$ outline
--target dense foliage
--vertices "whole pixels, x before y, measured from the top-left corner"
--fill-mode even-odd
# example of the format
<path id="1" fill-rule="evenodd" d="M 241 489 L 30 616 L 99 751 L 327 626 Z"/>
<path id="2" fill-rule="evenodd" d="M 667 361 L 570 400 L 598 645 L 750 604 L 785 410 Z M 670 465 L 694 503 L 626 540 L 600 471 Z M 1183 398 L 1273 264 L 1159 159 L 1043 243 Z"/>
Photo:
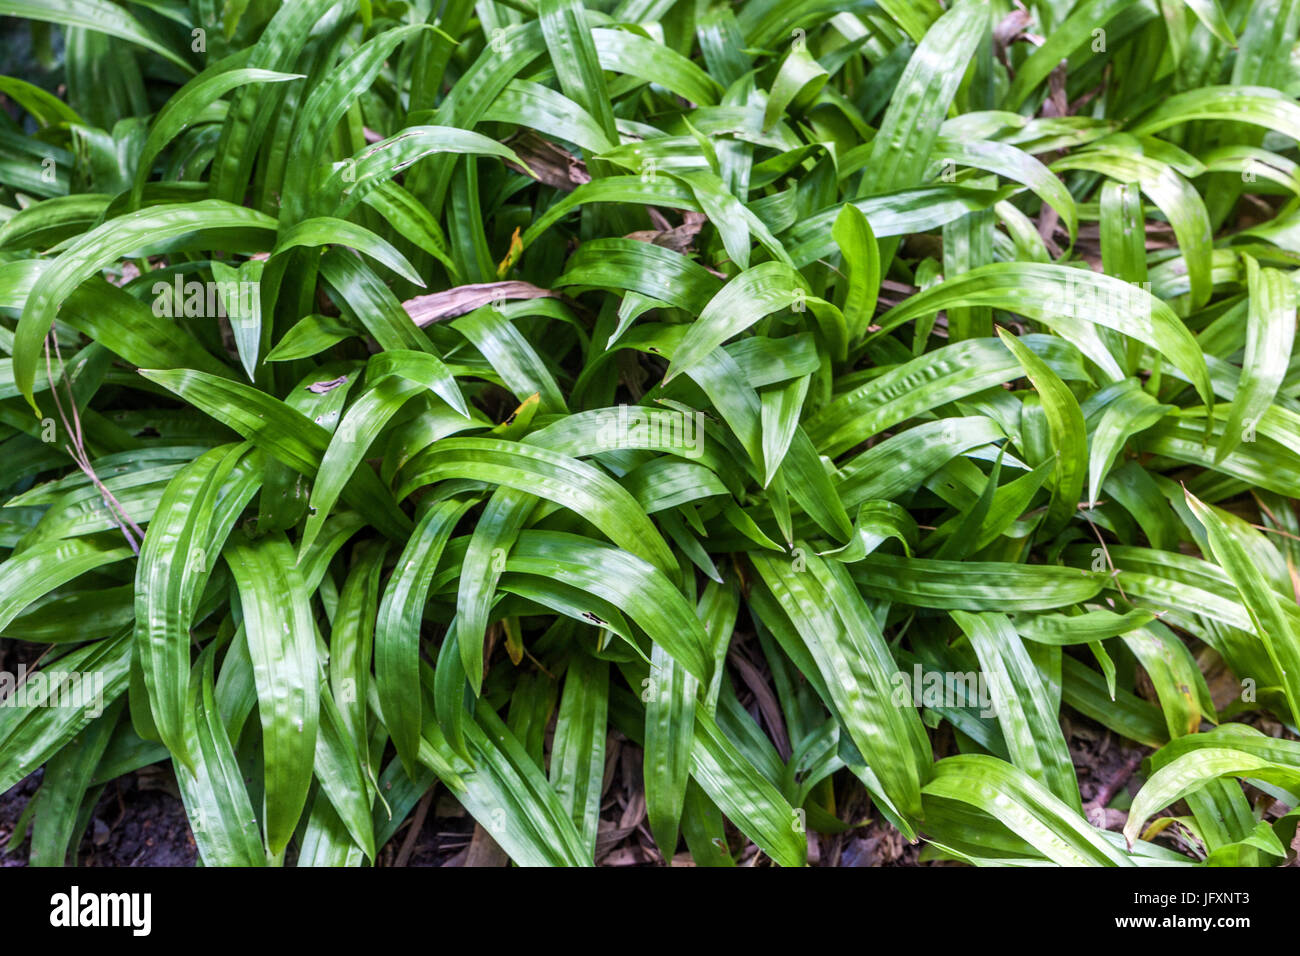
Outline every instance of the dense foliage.
<path id="1" fill-rule="evenodd" d="M 33 863 L 63 863 L 107 781 L 169 760 L 205 865 L 367 865 L 433 786 L 443 786 L 520 866 L 593 863 L 611 732 L 641 747 L 647 827 L 662 855 L 727 866 L 749 841 L 780 866 L 805 863 L 810 834 L 843 831 L 836 795 L 863 786 L 879 818 L 938 857 L 980 864 L 1275 865 L 1287 859 L 1300 804 L 1300 357 L 1293 357 L 1300 236 L 1299 3 L 1292 0 L 762 0 L 225 0 L 0 0 L 33 60 L 26 77 L 0 77 L 0 522 L 0 633 L 29 647 L 22 674 L 0 677 L 0 793 L 45 767 L 15 847 L 30 834 Z M 1062 720 L 1082 716 L 1151 751 L 1138 796 L 1086 807 Z"/>

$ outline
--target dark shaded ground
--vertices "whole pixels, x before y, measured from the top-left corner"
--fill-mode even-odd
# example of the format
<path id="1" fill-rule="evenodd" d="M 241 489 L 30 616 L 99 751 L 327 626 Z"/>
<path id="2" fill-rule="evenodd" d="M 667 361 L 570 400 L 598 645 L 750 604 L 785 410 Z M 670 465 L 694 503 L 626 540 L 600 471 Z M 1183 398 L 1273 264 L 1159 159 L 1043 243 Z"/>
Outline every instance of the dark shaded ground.
<path id="1" fill-rule="evenodd" d="M 152 767 L 118 779 L 105 787 L 77 853 L 77 865 L 106 867 L 129 866 L 192 866 L 197 854 L 183 806 L 177 794 L 170 770 Z M 7 843 L 28 800 L 39 784 L 41 775 L 40 770 L 0 799 L 0 842 Z M 0 866 L 26 866 L 30 846 L 25 844 L 11 853 L 0 857 Z"/>
<path id="2" fill-rule="evenodd" d="M 169 767 L 159 764 L 119 779 L 106 786 L 77 852 L 78 866 L 192 866 L 197 852 Z M 504 866 L 508 861 L 486 833 L 439 787 L 379 853 L 379 866 Z M 659 866 L 662 861 L 651 839 L 640 789 L 640 749 L 614 732 L 611 737 L 597 858 L 598 866 Z M 920 863 L 921 845 L 909 845 L 893 828 L 873 817 L 866 793 L 853 780 L 844 780 L 835 792 L 838 817 L 859 825 L 839 835 L 815 834 L 810 844 L 810 864 L 837 867 L 947 865 Z M 1099 795 L 1111 799 L 1126 786 L 1135 786 L 1133 774 L 1146 751 L 1130 747 L 1107 731 L 1078 717 L 1068 726 L 1071 751 L 1078 768 L 1082 794 L 1090 807 Z M 0 846 L 7 843 L 40 778 L 40 770 L 0 798 Z M 733 831 L 731 843 L 738 865 L 771 865 Z M 26 866 L 30 846 L 26 844 L 0 859 L 0 866 Z M 1123 811 L 1109 810 L 1105 824 L 1117 830 L 1124 821 Z M 674 863 L 690 866 L 689 856 L 682 851 Z"/>
<path id="3" fill-rule="evenodd" d="M 170 766 L 164 762 L 125 776 L 105 786 L 75 855 L 78 866 L 191 866 L 198 856 Z M 487 833 L 440 787 L 426 795 L 392 839 L 379 851 L 378 866 L 506 866 L 509 862 Z M 1126 811 L 1141 782 L 1140 766 L 1149 749 L 1131 744 L 1089 719 L 1067 710 L 1062 724 L 1087 814 L 1094 824 L 1118 832 L 1126 820 Z M 603 866 L 655 866 L 663 863 L 650 835 L 642 789 L 641 748 L 611 729 L 608 744 L 596 862 Z M 840 834 L 812 834 L 808 861 L 815 866 L 841 867 L 959 865 L 943 861 L 921 862 L 924 845 L 910 845 L 874 812 L 865 789 L 849 774 L 837 774 L 833 800 L 834 815 L 850 826 Z M 739 701 L 768 734 L 783 757 L 789 753 L 788 734 L 761 658 L 747 651 L 748 644 L 740 638 L 729 657 Z M 0 798 L 0 851 L 7 844 L 42 776 L 39 770 Z M 0 639 L 0 668 L 34 664 L 41 646 Z M 731 851 L 739 866 L 773 865 L 736 831 L 728 830 Z M 1221 708 L 1238 692 L 1239 685 L 1210 674 L 1210 685 Z M 936 759 L 955 753 L 951 731 L 943 724 L 932 740 Z M 1256 713 L 1247 719 L 1266 735 L 1291 737 L 1283 727 Z M 0 866 L 26 866 L 31 846 L 25 843 L 7 855 L 0 852 Z M 1159 839 L 1167 846 L 1186 852 L 1177 827 L 1169 827 Z M 684 847 L 673 864 L 692 865 Z M 1283 810 L 1268 809 L 1270 820 Z"/>

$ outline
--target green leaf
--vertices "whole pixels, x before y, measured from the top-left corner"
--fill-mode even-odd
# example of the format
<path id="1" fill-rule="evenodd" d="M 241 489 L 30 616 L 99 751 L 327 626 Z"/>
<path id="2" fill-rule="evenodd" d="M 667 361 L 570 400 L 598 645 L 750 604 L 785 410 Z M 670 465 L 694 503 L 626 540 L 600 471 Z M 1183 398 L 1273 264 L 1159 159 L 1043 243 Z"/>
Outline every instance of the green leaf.
<path id="1" fill-rule="evenodd" d="M 845 572 L 815 556 L 805 556 L 806 570 L 795 570 L 793 564 L 756 552 L 750 559 L 805 644 L 823 680 L 831 703 L 848 733 L 880 782 L 883 797 L 905 821 L 920 817 L 920 782 L 932 757 L 918 717 L 905 699 L 900 705 L 897 692 L 897 668 L 889 654 L 884 638 L 857 591 L 849 585 Z"/>
<path id="2" fill-rule="evenodd" d="M 707 713 L 697 709 L 695 716 L 695 741 L 692 750 L 692 775 L 701 787 L 737 827 L 779 865 L 790 867 L 805 866 L 807 849 L 803 821 L 772 783 L 762 776 L 736 748 Z"/>
<path id="3" fill-rule="evenodd" d="M 999 337 L 1020 363 L 1040 396 L 1043 411 L 1047 418 L 1055 464 L 1053 493 L 1043 532 L 1052 534 L 1073 518 L 1081 495 L 1086 471 L 1087 450 L 1085 420 L 1077 401 L 1068 388 L 1048 365 L 1006 330 L 998 329 Z"/>
<path id="4" fill-rule="evenodd" d="M 578 653 L 570 659 L 559 710 L 550 760 L 550 780 L 581 836 L 586 856 L 590 856 L 594 864 L 605 762 L 606 718 L 608 700 L 608 662 Z"/>
<path id="5" fill-rule="evenodd" d="M 1282 676 L 1285 695 L 1293 715 L 1300 714 L 1300 632 L 1293 617 L 1283 612 L 1277 593 L 1269 586 L 1242 538 L 1243 533 L 1227 523 L 1208 505 L 1186 491 L 1187 503 L 1205 529 L 1210 549 L 1216 562 L 1224 569 L 1238 592 L 1258 638 L 1263 644 L 1278 674 Z"/>
<path id="6" fill-rule="evenodd" d="M 872 143 L 871 156 L 858 195 L 873 195 L 919 185 L 943 121 L 977 45 L 989 24 L 990 14 L 988 5 L 977 0 L 955 4 L 925 31 L 898 81 L 878 133 Z"/>
<path id="7" fill-rule="evenodd" d="M 848 278 L 844 302 L 842 308 L 848 327 L 849 340 L 854 343 L 863 336 L 874 317 L 881 277 L 880 255 L 876 240 L 866 216 L 854 204 L 845 204 L 836 217 L 833 229 L 834 240 L 840 249 Z"/>
<path id="8" fill-rule="evenodd" d="M 1287 274 L 1275 269 L 1261 269 L 1253 257 L 1245 256 L 1250 307 L 1247 314 L 1246 343 L 1241 376 L 1222 435 L 1215 452 L 1215 461 L 1219 462 L 1236 448 L 1272 403 L 1285 377 L 1296 334 L 1296 301 L 1295 290 Z"/>
<path id="9" fill-rule="evenodd" d="M 996 819 L 1049 860 L 1061 866 L 1132 866 L 1133 862 L 1103 838 L 1077 813 L 1035 780 L 1006 762 L 982 754 L 966 754 L 946 758 L 935 764 L 934 772 L 924 789 L 926 797 L 966 804 Z"/>
<path id="10" fill-rule="evenodd" d="M 268 861 L 278 865 L 303 812 L 312 778 L 318 731 L 320 702 L 317 689 L 321 664 L 316 651 L 314 623 L 301 577 L 294 565 L 292 547 L 282 535 L 270 535 L 253 540 L 236 533 L 223 551 L 239 591 L 244 618 L 245 637 L 253 664 L 263 742 L 265 785 L 264 828 Z"/>
<path id="11" fill-rule="evenodd" d="M 195 706 L 189 689 L 191 629 L 204 588 L 215 567 L 233 520 L 259 487 L 262 477 L 247 459 L 248 445 L 223 445 L 205 452 L 170 479 L 143 541 L 135 576 L 135 641 L 151 711 L 160 738 L 178 762 L 194 773 L 198 773 L 185 722 Z"/>
<path id="12" fill-rule="evenodd" d="M 188 74 L 194 72 L 190 64 L 172 50 L 169 44 L 155 36 L 130 13 L 118 5 L 101 0 L 41 0 L 37 3 L 26 0 L 0 0 L 0 15 L 43 21 L 102 33 L 134 43 L 161 56 Z"/>
<path id="13" fill-rule="evenodd" d="M 451 438 L 442 440 L 409 462 L 404 471 L 406 476 L 400 484 L 399 497 L 404 497 L 414 488 L 448 478 L 470 478 L 508 487 L 541 497 L 573 511 L 590 521 L 615 543 L 655 565 L 673 578 L 677 576 L 677 565 L 665 542 L 633 498 L 610 478 L 592 466 L 560 454 L 537 447 L 488 438 Z"/>
<path id="14" fill-rule="evenodd" d="M 14 336 L 14 375 L 20 391 L 34 410 L 33 385 L 41 345 L 61 307 L 78 285 L 121 257 L 165 245 L 176 250 L 178 240 L 188 245 L 232 239 L 247 252 L 264 248 L 274 231 L 274 221 L 260 213 L 217 200 L 205 200 L 193 203 L 153 206 L 109 220 L 70 244 L 38 278 L 28 298 Z"/>
<path id="15" fill-rule="evenodd" d="M 954 609 L 950 614 L 969 640 L 979 659 L 983 675 L 989 682 L 994 709 L 1013 764 L 1045 787 L 1078 814 L 1082 814 L 1082 803 L 1069 752 L 1056 715 L 1057 705 L 1048 692 L 1041 674 L 1005 615 L 997 613 L 976 614 Z"/>
<path id="16" fill-rule="evenodd" d="M 509 730 L 489 708 L 483 708 L 476 719 L 465 720 L 465 732 L 474 762 L 455 755 L 435 725 L 426 725 L 421 743 L 421 761 L 435 770 L 457 799 L 519 866 L 589 866 L 582 840 L 554 790 Z"/>
<path id="17" fill-rule="evenodd" d="M 457 521 L 473 503 L 473 499 L 448 499 L 434 503 L 421 517 L 405 546 L 381 599 L 375 631 L 375 684 L 389 734 L 400 757 L 408 768 L 413 768 L 417 761 L 422 723 L 419 646 L 421 622 L 430 584 L 446 544 Z"/>
<path id="18" fill-rule="evenodd" d="M 945 308 L 949 303 L 976 304 L 1014 312 L 1044 323 L 1075 344 L 1089 358 L 1104 368 L 1119 369 L 1095 333 L 1097 324 L 1121 332 L 1147 344 L 1184 372 L 1206 404 L 1212 403 L 1212 391 L 1204 357 L 1193 337 L 1169 306 L 1146 291 L 1101 274 L 1056 265 L 1007 262 L 979 267 L 924 291 L 892 309 L 880 318 L 878 336 L 917 316 Z"/>

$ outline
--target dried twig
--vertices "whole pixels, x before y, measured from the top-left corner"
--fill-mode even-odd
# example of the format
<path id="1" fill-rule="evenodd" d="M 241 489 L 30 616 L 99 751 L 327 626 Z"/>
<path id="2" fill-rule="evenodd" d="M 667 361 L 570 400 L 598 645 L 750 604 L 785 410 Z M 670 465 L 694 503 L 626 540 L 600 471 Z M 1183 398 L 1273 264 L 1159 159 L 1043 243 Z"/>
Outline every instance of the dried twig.
<path id="1" fill-rule="evenodd" d="M 71 384 L 56 336 L 52 330 L 45 339 L 45 355 L 48 381 L 57 412 L 72 443 L 63 447 L 100 493 L 103 501 L 134 553 L 138 556 L 144 533 L 140 526 L 131 519 L 120 502 L 106 486 L 94 470 L 85 447 L 80 418 Z M 60 382 L 56 383 L 52 367 L 50 349 L 51 341 L 60 367 Z M 71 423 L 60 398 L 58 386 L 61 382 L 65 389 L 71 416 Z"/>

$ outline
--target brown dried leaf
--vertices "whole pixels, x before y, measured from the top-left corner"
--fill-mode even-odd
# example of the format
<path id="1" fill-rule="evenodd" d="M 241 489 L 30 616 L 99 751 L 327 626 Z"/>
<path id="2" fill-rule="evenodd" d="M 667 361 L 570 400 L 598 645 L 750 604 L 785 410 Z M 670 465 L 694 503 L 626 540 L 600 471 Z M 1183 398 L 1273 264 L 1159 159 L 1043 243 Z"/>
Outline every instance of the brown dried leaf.
<path id="1" fill-rule="evenodd" d="M 495 301 L 530 299 L 546 297 L 559 297 L 556 293 L 519 280 L 469 284 L 404 301 L 403 306 L 416 325 L 422 327 L 436 321 L 462 315 Z"/>
<path id="2" fill-rule="evenodd" d="M 306 389 L 316 394 L 324 394 L 346 383 L 348 379 L 346 375 L 342 375 L 332 380 L 315 382 L 307 386 Z"/>
<path id="3" fill-rule="evenodd" d="M 688 254 L 694 250 L 694 242 L 707 219 L 703 214 L 695 212 L 685 212 L 681 225 L 664 229 L 641 230 L 630 233 L 625 238 L 661 246 L 683 254 Z"/>
<path id="4" fill-rule="evenodd" d="M 510 146 L 543 184 L 565 191 L 572 191 L 576 186 L 591 182 L 591 177 L 583 161 L 549 140 L 534 132 L 529 131 L 510 141 Z M 507 165 L 521 172 L 529 171 L 507 160 Z"/>

